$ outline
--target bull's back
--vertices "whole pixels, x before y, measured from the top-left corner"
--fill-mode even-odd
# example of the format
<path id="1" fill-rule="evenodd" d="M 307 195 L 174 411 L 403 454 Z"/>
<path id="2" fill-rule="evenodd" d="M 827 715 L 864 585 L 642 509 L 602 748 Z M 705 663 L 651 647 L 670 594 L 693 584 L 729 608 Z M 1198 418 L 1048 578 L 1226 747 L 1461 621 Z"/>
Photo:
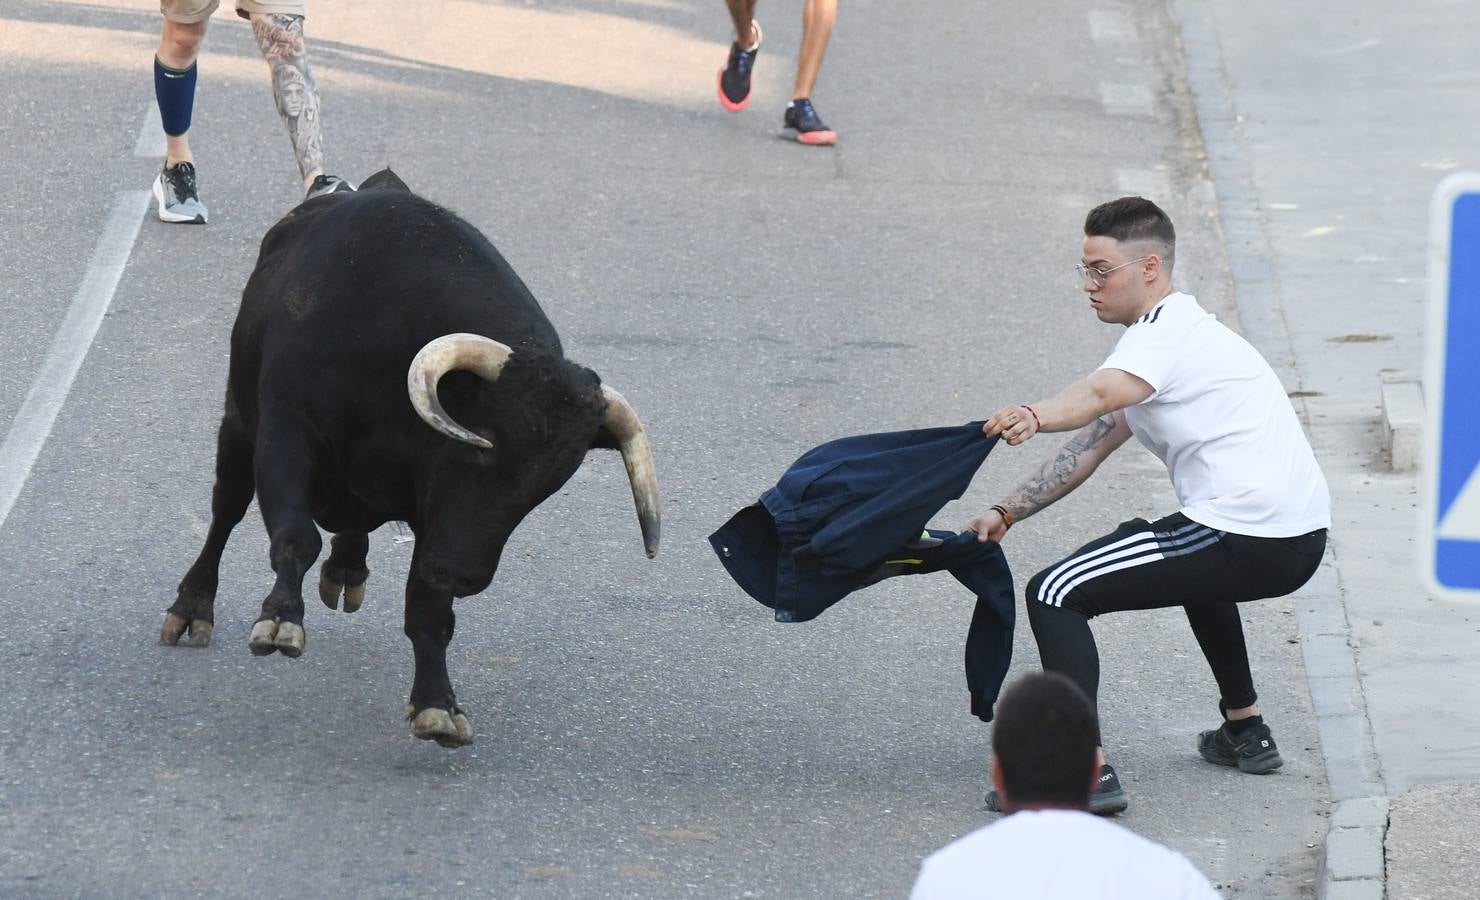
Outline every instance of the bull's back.
<path id="1" fill-rule="evenodd" d="M 441 335 L 457 332 L 480 333 L 513 346 L 561 352 L 559 337 L 531 293 L 491 242 L 463 219 L 408 190 L 388 171 L 371 177 L 360 192 L 334 194 L 308 201 L 291 211 L 267 233 L 244 293 L 232 337 L 231 388 L 244 408 L 256 405 L 244 395 L 260 393 L 264 377 L 289 383 L 316 382 L 377 384 L 404 392 L 405 368 L 421 346 Z"/>

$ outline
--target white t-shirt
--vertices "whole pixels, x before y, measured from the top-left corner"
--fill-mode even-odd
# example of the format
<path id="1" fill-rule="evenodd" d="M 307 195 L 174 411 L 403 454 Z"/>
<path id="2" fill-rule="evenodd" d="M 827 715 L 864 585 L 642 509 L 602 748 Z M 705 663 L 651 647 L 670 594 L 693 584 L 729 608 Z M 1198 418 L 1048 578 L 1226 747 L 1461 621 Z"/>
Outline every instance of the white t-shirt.
<path id="1" fill-rule="evenodd" d="M 1209 881 L 1184 856 L 1090 813 L 1070 810 L 1018 811 L 959 839 L 923 860 L 910 900 L 968 900 L 972 898 L 1034 898 L 1038 900 L 1219 900 Z"/>
<path id="2" fill-rule="evenodd" d="M 1126 330 L 1101 368 L 1117 368 L 1142 378 L 1155 390 L 1149 399 L 1123 410 L 1127 423 L 1140 442 L 1165 463 L 1184 515 L 1196 522 L 1219 530 L 1256 537 L 1292 537 L 1331 525 L 1328 487 L 1292 406 L 1278 378 L 1257 350 L 1203 309 L 1192 295 L 1174 292 Z"/>

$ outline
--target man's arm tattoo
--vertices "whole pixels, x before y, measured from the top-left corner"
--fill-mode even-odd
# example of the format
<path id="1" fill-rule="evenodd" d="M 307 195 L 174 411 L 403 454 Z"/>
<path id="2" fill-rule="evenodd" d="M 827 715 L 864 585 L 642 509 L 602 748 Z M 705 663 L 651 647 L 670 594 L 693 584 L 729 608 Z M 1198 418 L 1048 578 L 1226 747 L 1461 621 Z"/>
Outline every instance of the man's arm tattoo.
<path id="1" fill-rule="evenodd" d="M 1016 520 L 1027 518 L 1064 496 L 1083 478 L 1077 478 L 1084 454 L 1099 445 L 1116 429 L 1113 415 L 1108 414 L 1098 418 L 1074 434 L 1053 459 L 1045 463 L 1036 474 L 1023 482 L 1003 503 Z"/>
<path id="2" fill-rule="evenodd" d="M 260 50 L 271 70 L 274 97 L 278 111 L 288 131 L 301 173 L 306 178 L 309 173 L 322 171 L 323 143 L 319 113 L 320 101 L 314 78 L 307 62 L 302 17 L 297 15 L 268 14 L 252 16 L 252 29 Z"/>

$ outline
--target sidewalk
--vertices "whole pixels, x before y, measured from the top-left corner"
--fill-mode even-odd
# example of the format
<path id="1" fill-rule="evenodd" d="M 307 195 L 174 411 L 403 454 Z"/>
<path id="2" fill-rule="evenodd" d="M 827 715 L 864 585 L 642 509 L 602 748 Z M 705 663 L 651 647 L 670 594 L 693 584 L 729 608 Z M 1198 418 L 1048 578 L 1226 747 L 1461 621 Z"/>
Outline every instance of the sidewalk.
<path id="1" fill-rule="evenodd" d="M 1333 492 L 1334 520 L 1328 565 L 1297 599 L 1305 657 L 1333 802 L 1320 895 L 1331 898 L 1470 898 L 1480 880 L 1480 708 L 1471 697 L 1480 680 L 1480 609 L 1426 599 L 1416 577 L 1417 475 L 1393 470 L 1382 448 L 1380 378 L 1423 371 L 1429 201 L 1434 185 L 1451 170 L 1480 168 L 1480 145 L 1471 123 L 1480 119 L 1480 74 L 1470 37 L 1480 25 L 1480 9 L 1424 1 L 1397 7 L 1368 0 L 1342 5 L 1338 15 L 1264 0 L 1233 6 L 1173 0 L 1245 332 L 1270 359 L 1301 406 Z"/>

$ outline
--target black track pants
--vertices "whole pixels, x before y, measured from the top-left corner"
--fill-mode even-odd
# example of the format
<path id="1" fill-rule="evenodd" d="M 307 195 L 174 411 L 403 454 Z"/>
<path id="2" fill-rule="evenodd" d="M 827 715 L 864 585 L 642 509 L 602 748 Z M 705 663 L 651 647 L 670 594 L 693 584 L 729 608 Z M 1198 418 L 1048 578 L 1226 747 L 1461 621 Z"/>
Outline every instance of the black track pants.
<path id="1" fill-rule="evenodd" d="M 1236 603 L 1286 595 L 1300 588 L 1315 573 L 1325 549 L 1326 529 L 1288 538 L 1258 538 L 1214 530 L 1177 513 L 1152 523 L 1138 518 L 1123 523 L 1112 533 L 1083 546 L 1063 560 L 1036 574 L 1028 583 L 1026 595 L 1029 619 L 1045 670 L 1062 672 L 1076 682 L 1092 701 L 1097 701 L 1100 660 L 1087 619 L 1108 612 L 1182 606 L 1218 685 L 1223 703 L 1227 708 L 1247 707 L 1257 701 Z"/>

